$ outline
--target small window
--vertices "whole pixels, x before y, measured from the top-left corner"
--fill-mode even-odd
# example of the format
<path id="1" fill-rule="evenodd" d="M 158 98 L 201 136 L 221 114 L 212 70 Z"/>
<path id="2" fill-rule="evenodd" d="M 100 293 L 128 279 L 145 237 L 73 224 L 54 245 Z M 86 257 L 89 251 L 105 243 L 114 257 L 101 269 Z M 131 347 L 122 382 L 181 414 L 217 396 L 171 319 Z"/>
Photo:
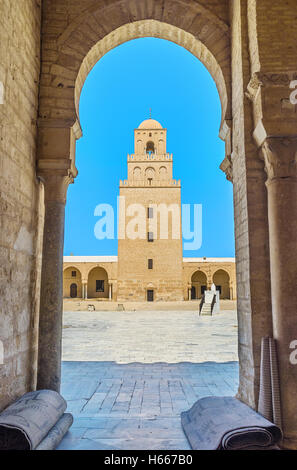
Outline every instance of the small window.
<path id="1" fill-rule="evenodd" d="M 153 232 L 148 232 L 148 242 L 153 242 L 154 241 L 154 237 Z"/>
<path id="2" fill-rule="evenodd" d="M 72 277 L 76 277 L 76 271 L 72 271 Z"/>
<path id="3" fill-rule="evenodd" d="M 154 291 L 152 290 L 147 290 L 147 301 L 151 301 L 150 302 L 154 301 Z"/>
<path id="4" fill-rule="evenodd" d="M 154 143 L 152 141 L 148 141 L 146 145 L 146 151 L 147 153 L 151 152 L 154 153 L 155 151 Z"/>
<path id="5" fill-rule="evenodd" d="M 151 218 L 153 218 L 153 208 L 152 207 L 148 207 L 148 213 L 147 217 L 150 219 Z"/>
<path id="6" fill-rule="evenodd" d="M 104 292 L 104 280 L 96 280 L 96 292 Z"/>
<path id="7" fill-rule="evenodd" d="M 153 259 L 148 259 L 148 269 L 153 269 Z"/>

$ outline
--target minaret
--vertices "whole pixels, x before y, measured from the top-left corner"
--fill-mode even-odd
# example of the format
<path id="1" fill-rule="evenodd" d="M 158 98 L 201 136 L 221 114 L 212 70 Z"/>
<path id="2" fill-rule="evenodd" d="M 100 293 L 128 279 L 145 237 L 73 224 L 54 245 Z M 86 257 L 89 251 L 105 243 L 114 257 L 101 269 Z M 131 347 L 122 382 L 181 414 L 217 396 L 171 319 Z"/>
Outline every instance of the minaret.
<path id="1" fill-rule="evenodd" d="M 162 127 L 160 123 L 153 119 L 149 119 L 142 122 L 138 128 L 134 130 L 135 153 L 128 156 L 128 179 L 120 182 L 119 236 L 118 247 L 118 276 L 117 299 L 124 301 L 183 300 L 182 277 L 182 247 L 181 224 L 181 190 L 180 181 L 173 180 L 173 161 L 172 154 L 166 153 L 166 144 L 167 130 Z M 139 219 L 139 224 L 135 226 L 135 216 Z"/>

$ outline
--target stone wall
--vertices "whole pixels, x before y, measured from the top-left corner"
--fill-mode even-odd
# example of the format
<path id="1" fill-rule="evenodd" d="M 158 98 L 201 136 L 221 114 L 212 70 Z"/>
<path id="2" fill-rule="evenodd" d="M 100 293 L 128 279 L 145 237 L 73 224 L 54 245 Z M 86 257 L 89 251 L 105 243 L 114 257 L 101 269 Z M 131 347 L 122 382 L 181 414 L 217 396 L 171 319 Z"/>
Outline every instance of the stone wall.
<path id="1" fill-rule="evenodd" d="M 77 284 L 77 299 L 83 298 L 87 291 L 89 299 L 97 297 L 109 297 L 107 288 L 104 295 L 95 294 L 89 289 L 90 277 L 95 268 L 101 267 L 107 273 L 108 277 L 106 287 L 110 284 L 112 285 L 112 301 L 146 301 L 146 290 L 153 289 L 155 293 L 154 300 L 159 301 L 166 301 L 189 300 L 189 290 L 193 284 L 191 282 L 193 274 L 198 272 L 205 273 L 205 285 L 210 289 L 216 273 L 222 270 L 229 279 L 227 288 L 230 293 L 231 299 L 236 299 L 236 282 L 235 259 L 229 258 L 183 258 L 182 267 L 182 284 L 177 280 L 171 279 L 164 275 L 160 280 L 159 271 L 153 275 L 152 271 L 147 272 L 147 264 L 143 263 L 141 268 L 142 272 L 138 271 L 138 277 L 124 280 L 118 280 L 118 262 L 114 260 L 110 261 L 106 261 L 108 257 L 102 257 L 105 261 L 100 261 L 100 257 L 97 257 L 97 263 L 90 260 L 91 257 L 65 257 L 63 272 L 63 294 L 64 298 L 70 298 L 70 286 L 73 282 Z M 99 274 L 95 279 L 104 279 L 104 276 Z M 75 277 L 72 276 L 72 271 L 76 272 Z M 85 292 L 82 284 L 86 286 Z M 155 259 L 155 263 L 159 260 Z"/>
<path id="2" fill-rule="evenodd" d="M 42 223 L 42 190 L 36 178 L 35 170 L 36 160 L 36 128 L 40 63 L 40 0 L 0 0 L 0 46 L 1 50 L 0 79 L 4 86 L 4 102 L 0 106 L 0 266 L 1 273 L 0 300 L 1 311 L 0 318 L 0 339 L 4 344 L 4 364 L 0 366 L 1 377 L 0 386 L 0 410 L 13 400 L 34 387 L 36 363 L 36 337 L 39 283 Z"/>

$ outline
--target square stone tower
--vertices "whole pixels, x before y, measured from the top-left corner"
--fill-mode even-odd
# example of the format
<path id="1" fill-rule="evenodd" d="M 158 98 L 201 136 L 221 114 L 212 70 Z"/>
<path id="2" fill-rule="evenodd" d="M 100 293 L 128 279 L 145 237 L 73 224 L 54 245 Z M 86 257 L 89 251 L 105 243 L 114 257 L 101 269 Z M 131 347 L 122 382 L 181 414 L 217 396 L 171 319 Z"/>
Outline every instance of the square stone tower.
<path id="1" fill-rule="evenodd" d="M 172 179 L 172 168 L 173 162 L 172 155 L 166 153 L 166 142 L 167 132 L 157 120 L 149 119 L 142 122 L 134 132 L 135 140 L 135 153 L 128 156 L 128 179 L 120 182 L 118 261 L 118 275 L 117 298 L 123 301 L 134 301 L 183 300 L 182 273 L 181 197 L 181 189 L 180 182 Z"/>

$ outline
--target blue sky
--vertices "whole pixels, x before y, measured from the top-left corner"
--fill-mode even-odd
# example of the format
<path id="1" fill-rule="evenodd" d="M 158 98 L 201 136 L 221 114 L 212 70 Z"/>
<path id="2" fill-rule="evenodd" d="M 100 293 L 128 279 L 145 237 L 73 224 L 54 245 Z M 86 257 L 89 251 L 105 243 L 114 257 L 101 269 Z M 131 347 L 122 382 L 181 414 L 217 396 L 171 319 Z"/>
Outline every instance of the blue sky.
<path id="1" fill-rule="evenodd" d="M 175 179 L 181 179 L 182 188 L 181 193 L 182 203 L 202 204 L 203 217 L 202 246 L 198 251 L 184 251 L 184 256 L 228 257 L 234 255 L 234 234 L 232 186 L 218 166 L 224 158 L 224 144 L 218 137 L 221 114 L 219 97 L 214 81 L 205 67 L 191 53 L 171 42 L 151 37 L 130 41 L 110 51 L 96 65 L 88 76 L 82 91 L 80 103 L 80 119 L 84 135 L 77 143 L 76 163 L 79 173 L 74 184 L 69 187 L 67 200 L 64 255 L 117 255 L 117 240 L 99 240 L 95 238 L 94 227 L 99 218 L 94 216 L 95 207 L 102 203 L 112 204 L 116 213 L 117 197 L 119 193 L 119 180 L 127 177 L 127 154 L 134 152 L 134 131 L 144 119 L 149 118 L 149 109 L 152 108 L 152 117 L 160 122 L 167 130 L 167 151 L 173 154 L 173 171 Z"/>

